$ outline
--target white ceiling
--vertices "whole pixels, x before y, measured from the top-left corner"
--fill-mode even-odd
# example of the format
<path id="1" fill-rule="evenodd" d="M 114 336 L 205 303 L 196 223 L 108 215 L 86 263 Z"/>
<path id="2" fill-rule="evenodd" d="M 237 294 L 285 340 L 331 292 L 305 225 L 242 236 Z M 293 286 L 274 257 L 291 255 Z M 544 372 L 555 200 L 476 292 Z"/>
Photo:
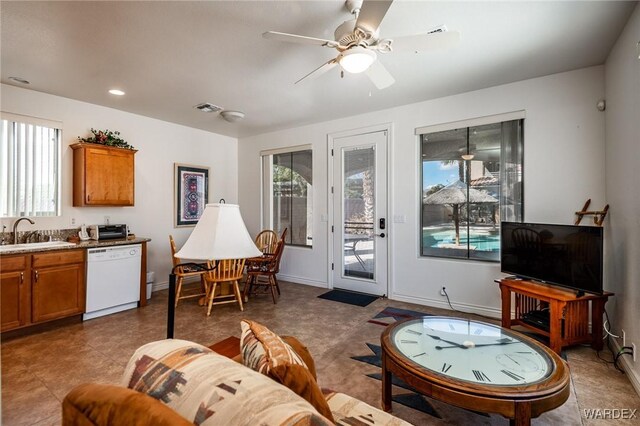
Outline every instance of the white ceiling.
<path id="1" fill-rule="evenodd" d="M 382 23 L 380 36 L 386 38 L 424 32 L 442 24 L 461 33 L 461 42 L 453 49 L 418 54 L 392 53 L 378 56 L 397 81 L 394 86 L 378 91 L 365 75 L 347 75 L 341 80 L 338 67 L 317 79 L 293 86 L 295 81 L 336 55 L 335 49 L 265 40 L 260 34 L 269 30 L 333 39 L 334 28 L 351 17 L 341 0 L 317 1 L 31 2 L 1 1 L 1 83 L 20 86 L 7 78 L 13 75 L 31 81 L 30 89 L 101 105 L 227 135 L 241 137 L 367 112 L 565 71 L 602 64 L 637 2 L 599 1 L 505 2 L 394 1 Z M 239 123 L 227 123 L 216 114 L 203 113 L 192 107 L 200 102 L 211 102 L 227 109 L 244 111 L 247 117 Z M 113 87 L 124 89 L 127 96 L 117 97 L 106 92 Z"/>

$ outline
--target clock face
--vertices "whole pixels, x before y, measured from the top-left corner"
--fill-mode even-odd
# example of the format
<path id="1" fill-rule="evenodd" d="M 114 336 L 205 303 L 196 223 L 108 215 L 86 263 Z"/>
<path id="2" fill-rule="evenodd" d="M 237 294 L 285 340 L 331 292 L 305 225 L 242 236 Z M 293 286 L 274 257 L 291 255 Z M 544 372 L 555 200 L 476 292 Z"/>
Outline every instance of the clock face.
<path id="1" fill-rule="evenodd" d="M 403 323 L 396 328 L 391 335 L 392 342 L 403 355 L 421 366 L 440 374 L 462 380 L 486 385 L 507 386 L 520 386 L 538 382 L 548 377 L 553 372 L 553 361 L 546 353 L 535 345 L 518 338 L 516 334 L 497 326 L 471 320 L 447 317 L 425 317 Z"/>

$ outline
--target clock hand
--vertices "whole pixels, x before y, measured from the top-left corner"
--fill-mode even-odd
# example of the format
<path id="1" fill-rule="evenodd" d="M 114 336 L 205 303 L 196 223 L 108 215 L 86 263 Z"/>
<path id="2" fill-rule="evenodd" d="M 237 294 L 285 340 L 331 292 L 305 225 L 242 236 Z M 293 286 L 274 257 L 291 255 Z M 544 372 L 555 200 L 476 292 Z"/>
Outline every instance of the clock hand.
<path id="1" fill-rule="evenodd" d="M 463 345 L 457 345 L 455 346 L 435 346 L 435 349 L 440 350 L 450 348 L 455 348 L 468 349 L 468 347 Z"/>
<path id="2" fill-rule="evenodd" d="M 424 333 L 428 336 L 434 339 L 435 340 L 439 340 L 456 346 L 451 346 L 453 347 L 457 347 L 466 349 L 468 347 L 464 345 L 459 343 L 443 339 L 440 336 L 428 334 Z M 440 347 L 436 346 L 436 350 L 437 349 Z"/>
<path id="3" fill-rule="evenodd" d="M 435 349 L 439 350 L 443 349 L 452 348 L 460 348 L 467 349 L 476 347 L 495 346 L 505 345 L 519 343 L 521 343 L 517 341 L 512 341 L 508 342 L 495 343 L 487 344 L 476 344 L 472 346 L 459 345 L 457 344 L 454 346 L 435 346 Z M 450 343 L 454 343 L 452 342 L 447 342 Z"/>
<path id="4" fill-rule="evenodd" d="M 518 341 L 511 341 L 507 342 L 494 343 L 486 344 L 476 344 L 475 347 L 492 346 L 496 346 L 512 344 L 521 343 Z"/>

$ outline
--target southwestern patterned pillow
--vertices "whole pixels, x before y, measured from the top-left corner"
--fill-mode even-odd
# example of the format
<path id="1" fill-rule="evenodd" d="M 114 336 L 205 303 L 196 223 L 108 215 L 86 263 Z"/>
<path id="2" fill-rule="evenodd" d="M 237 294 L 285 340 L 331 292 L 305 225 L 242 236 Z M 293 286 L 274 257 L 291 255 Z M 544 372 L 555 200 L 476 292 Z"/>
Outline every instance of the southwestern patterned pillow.
<path id="1" fill-rule="evenodd" d="M 241 320 L 242 333 L 240 342 L 244 365 L 249 367 L 270 377 L 298 394 L 316 408 L 320 414 L 333 421 L 333 416 L 324 396 L 308 366 L 290 345 L 284 342 L 279 336 L 260 324 L 249 320 Z"/>
<path id="2" fill-rule="evenodd" d="M 261 373 L 268 375 L 271 369 L 279 365 L 292 364 L 307 367 L 305 363 L 299 355 L 286 343 L 276 334 L 257 322 L 246 320 L 241 320 L 241 326 L 242 332 L 240 341 L 241 351 L 243 358 L 243 363 L 252 369 Z"/>
<path id="3" fill-rule="evenodd" d="M 298 426 L 316 425 L 323 426 L 332 424 L 318 413 L 310 404 L 285 387 L 277 384 L 272 380 L 202 346 L 188 341 L 170 339 L 150 343 L 139 348 L 129 361 L 122 379 L 122 385 L 157 398 L 195 425 L 209 426 L 226 424 L 251 426 L 256 424 Z"/>

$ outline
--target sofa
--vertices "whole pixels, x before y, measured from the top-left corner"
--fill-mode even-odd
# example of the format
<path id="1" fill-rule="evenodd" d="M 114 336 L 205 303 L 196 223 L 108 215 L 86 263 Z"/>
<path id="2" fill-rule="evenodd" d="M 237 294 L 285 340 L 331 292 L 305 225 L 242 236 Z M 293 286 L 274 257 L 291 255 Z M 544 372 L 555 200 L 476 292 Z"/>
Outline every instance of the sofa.
<path id="1" fill-rule="evenodd" d="M 392 415 L 342 393 L 319 389 L 315 380 L 315 368 L 312 358 L 304 346 L 294 338 L 281 338 L 264 328 L 268 334 L 256 335 L 255 330 L 260 330 L 260 324 L 243 321 L 243 334 L 241 340 L 241 363 L 216 353 L 204 346 L 184 340 L 170 339 L 152 342 L 137 349 L 126 366 L 120 386 L 93 383 L 77 386 L 63 399 L 63 425 L 204 425 L 333 425 L 352 425 L 356 424 L 397 426 L 410 424 Z"/>

